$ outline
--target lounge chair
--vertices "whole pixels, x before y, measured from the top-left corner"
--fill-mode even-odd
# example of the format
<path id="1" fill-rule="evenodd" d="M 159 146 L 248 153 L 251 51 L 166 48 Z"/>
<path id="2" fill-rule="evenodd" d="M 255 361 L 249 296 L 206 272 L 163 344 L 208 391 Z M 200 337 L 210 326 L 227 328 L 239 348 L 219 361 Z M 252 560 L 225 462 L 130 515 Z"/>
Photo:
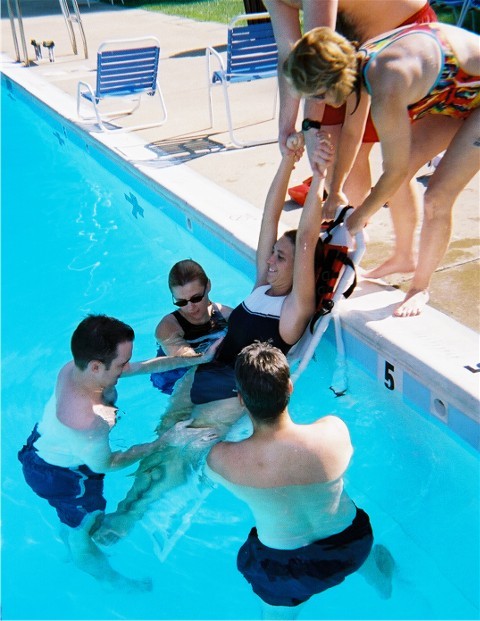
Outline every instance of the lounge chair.
<path id="1" fill-rule="evenodd" d="M 234 84 L 249 82 L 270 78 L 276 79 L 278 57 L 277 48 L 268 12 L 237 15 L 228 25 L 228 37 L 226 55 L 226 62 L 220 53 L 213 47 L 207 47 L 206 56 L 210 126 L 214 124 L 212 100 L 212 88 L 218 86 L 222 87 L 226 110 L 228 129 L 231 143 L 238 147 L 251 146 L 257 144 L 263 144 L 277 140 L 276 136 L 271 138 L 248 141 L 242 141 L 235 137 L 229 94 L 229 87 Z M 277 83 L 275 83 L 273 109 L 270 119 L 275 117 L 277 105 Z M 212 60 L 217 62 L 217 69 L 212 71 Z"/>
<path id="2" fill-rule="evenodd" d="M 79 81 L 77 91 L 77 114 L 83 119 L 95 119 L 103 131 L 132 131 L 162 125 L 167 121 L 167 112 L 163 96 L 159 86 L 158 73 L 160 50 L 160 45 L 158 39 L 154 37 L 142 37 L 142 38 L 110 40 L 103 42 L 98 49 L 97 58 L 97 77 L 95 89 L 88 83 Z M 160 106 L 159 116 L 155 121 L 128 127 L 113 127 L 105 125 L 109 118 L 130 115 L 138 109 L 144 94 L 158 97 Z M 127 109 L 115 110 L 101 113 L 99 107 L 101 103 L 114 98 L 134 100 L 134 106 Z M 93 106 L 94 115 L 86 116 L 82 113 L 82 104 L 86 100 Z"/>

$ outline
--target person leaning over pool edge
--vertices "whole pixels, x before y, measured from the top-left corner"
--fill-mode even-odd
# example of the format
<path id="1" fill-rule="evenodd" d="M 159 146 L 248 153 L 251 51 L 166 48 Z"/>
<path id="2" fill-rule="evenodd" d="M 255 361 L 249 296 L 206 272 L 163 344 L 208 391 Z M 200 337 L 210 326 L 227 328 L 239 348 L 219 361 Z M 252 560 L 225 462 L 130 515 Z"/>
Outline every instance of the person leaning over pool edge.
<path id="1" fill-rule="evenodd" d="M 453 207 L 460 192 L 479 169 L 478 125 L 480 121 L 480 37 L 474 33 L 444 23 L 430 23 L 399 28 L 362 44 L 360 48 L 329 28 L 316 28 L 306 34 L 296 43 L 282 68 L 292 88 L 306 97 L 317 98 L 334 105 L 347 104 L 347 111 L 338 150 L 328 201 L 334 201 L 333 208 L 346 202 L 344 185 L 361 143 L 363 131 L 370 107 L 382 148 L 383 171 L 369 195 L 348 217 L 347 228 L 353 236 L 366 225 L 370 217 L 398 193 L 403 182 L 412 180 L 417 170 L 445 149 L 445 154 L 429 181 L 424 197 L 424 213 L 417 263 L 413 259 L 414 222 L 408 209 L 406 215 L 391 209 L 396 239 L 394 255 L 367 277 L 377 277 L 396 272 L 414 272 L 412 282 L 403 302 L 392 313 L 398 317 L 414 316 L 421 313 L 429 298 L 428 290 L 432 276 L 446 253 L 451 235 Z"/>
<path id="2" fill-rule="evenodd" d="M 363 42 L 382 33 L 407 24 L 429 22 L 438 20 L 434 11 L 427 0 L 402 0 L 388 1 L 388 11 L 384 1 L 377 0 L 263 0 L 270 15 L 278 49 L 278 73 L 280 100 L 279 129 L 279 144 L 282 154 L 288 149 L 286 138 L 295 131 L 301 97 L 290 88 L 281 69 L 293 46 L 302 36 L 302 22 L 299 12 L 303 11 L 303 33 L 318 27 L 328 26 L 352 41 Z M 310 158 L 316 128 L 322 127 L 331 133 L 334 148 L 338 152 L 339 133 L 345 117 L 345 106 L 338 108 L 327 105 L 323 101 L 306 98 L 304 103 L 305 135 L 308 153 Z M 350 199 L 349 204 L 355 207 L 361 203 L 371 189 L 371 174 L 369 160 L 370 151 L 378 138 L 370 116 L 365 127 L 362 144 L 351 172 L 346 182 L 346 191 Z M 411 189 L 407 183 L 400 203 L 412 202 Z M 324 219 L 331 219 L 335 212 L 324 208 Z M 329 190 L 332 166 L 330 167 L 327 184 Z M 308 183 L 304 183 L 301 192 L 308 190 Z"/>
<path id="3" fill-rule="evenodd" d="M 168 440 L 160 438 L 155 441 L 133 446 L 124 451 L 110 451 L 109 434 L 116 422 L 116 385 L 118 378 L 204 362 L 212 358 L 214 348 L 203 356 L 195 354 L 185 357 L 163 357 L 140 362 L 130 362 L 133 347 L 134 331 L 130 326 L 114 318 L 103 315 L 89 315 L 76 327 L 71 339 L 72 359 L 59 372 L 54 393 L 45 407 L 42 420 L 36 424 L 29 438 L 18 454 L 26 482 L 37 495 L 47 500 L 56 510 L 61 523 L 65 526 L 65 534 L 74 562 L 78 568 L 101 581 L 121 588 L 146 590 L 152 587 L 149 581 L 130 579 L 116 572 L 91 538 L 101 521 L 107 503 L 103 495 L 104 473 L 126 467 L 163 447 Z"/>
<path id="4" fill-rule="evenodd" d="M 380 545 L 373 546 L 373 534 L 368 515 L 356 506 L 345 490 L 343 479 L 353 452 L 348 429 L 339 417 L 327 415 L 310 424 L 295 424 L 289 416 L 288 406 L 293 389 L 288 362 L 283 352 L 267 343 L 257 342 L 244 348 L 236 359 L 235 370 L 239 399 L 253 423 L 253 433 L 249 438 L 236 442 L 221 442 L 212 447 L 207 457 L 204 473 L 250 506 L 256 524 L 237 554 L 237 566 L 258 596 L 266 603 L 265 613 L 272 605 L 278 614 L 269 618 L 288 618 L 278 613 L 284 608 L 283 614 L 306 601 L 313 595 L 339 584 L 350 574 L 361 569 L 366 579 L 377 587 L 383 597 L 391 596 L 391 581 L 394 562 L 387 549 Z"/>

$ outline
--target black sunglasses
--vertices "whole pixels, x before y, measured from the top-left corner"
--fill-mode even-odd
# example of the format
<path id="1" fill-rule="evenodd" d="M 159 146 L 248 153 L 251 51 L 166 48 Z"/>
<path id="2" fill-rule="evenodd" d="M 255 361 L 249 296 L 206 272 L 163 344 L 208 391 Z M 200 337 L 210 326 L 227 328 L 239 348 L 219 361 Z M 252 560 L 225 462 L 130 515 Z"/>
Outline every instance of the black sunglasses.
<path id="1" fill-rule="evenodd" d="M 202 294 L 198 294 L 193 296 L 189 299 L 188 300 L 184 299 L 176 300 L 172 297 L 173 304 L 179 307 L 183 307 L 191 303 L 195 304 L 200 302 L 205 296 L 207 287 L 205 286 L 204 290 Z"/>

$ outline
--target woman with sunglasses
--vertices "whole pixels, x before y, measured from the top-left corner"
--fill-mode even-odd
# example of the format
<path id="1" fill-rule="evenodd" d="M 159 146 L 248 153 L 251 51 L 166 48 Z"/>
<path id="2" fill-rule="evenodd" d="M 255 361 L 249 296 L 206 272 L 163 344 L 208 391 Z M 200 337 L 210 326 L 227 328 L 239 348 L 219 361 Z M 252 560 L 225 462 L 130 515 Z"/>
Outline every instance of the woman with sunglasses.
<path id="1" fill-rule="evenodd" d="M 190 259 L 186 259 L 176 263 L 170 270 L 168 278 L 168 284 L 172 297 L 172 301 L 177 310 L 164 316 L 156 327 L 155 336 L 158 346 L 157 356 L 173 355 L 181 356 L 204 352 L 216 340 L 225 335 L 228 318 L 232 310 L 230 307 L 210 301 L 211 282 L 200 264 Z M 166 394 L 172 394 L 176 382 L 187 372 L 188 368 L 180 368 L 175 370 L 151 374 L 151 380 L 154 386 Z"/>

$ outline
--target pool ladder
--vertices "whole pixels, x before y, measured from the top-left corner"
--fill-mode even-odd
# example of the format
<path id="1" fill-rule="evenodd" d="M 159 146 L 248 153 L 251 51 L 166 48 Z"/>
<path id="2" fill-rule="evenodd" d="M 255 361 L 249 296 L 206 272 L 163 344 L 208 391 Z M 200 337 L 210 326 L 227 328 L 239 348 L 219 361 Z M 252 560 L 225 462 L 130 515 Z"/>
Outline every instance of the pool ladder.
<path id="1" fill-rule="evenodd" d="M 59 0 L 60 5 L 67 27 L 72 47 L 73 53 L 78 54 L 74 29 L 72 24 L 76 23 L 79 29 L 83 44 L 85 58 L 88 58 L 88 51 L 87 44 L 82 22 L 77 0 L 71 0 L 73 9 L 73 15 L 70 11 L 68 4 L 68 0 Z"/>
<path id="2" fill-rule="evenodd" d="M 32 64 L 28 58 L 27 48 L 26 43 L 19 0 L 15 0 L 15 8 L 12 4 L 11 0 L 7 0 L 7 5 L 10 22 L 12 31 L 12 35 L 15 49 L 16 58 L 17 62 L 22 62 L 17 35 L 17 27 L 15 21 L 15 17 L 18 22 L 19 35 L 22 47 L 23 55 L 25 67 Z"/>
<path id="3" fill-rule="evenodd" d="M 22 62 L 27 67 L 35 63 L 28 58 L 27 47 L 20 4 L 20 0 L 7 0 L 7 5 L 16 57 L 16 62 Z M 79 29 L 83 44 L 85 58 L 88 58 L 88 49 L 80 13 L 77 0 L 71 0 L 72 4 L 73 12 L 69 10 L 68 0 L 59 0 L 60 7 L 66 23 L 73 53 L 78 54 L 77 44 L 73 25 L 76 23 Z M 23 61 L 20 51 L 19 38 L 23 54 Z M 17 22 L 18 24 L 18 36 L 17 33 Z"/>

